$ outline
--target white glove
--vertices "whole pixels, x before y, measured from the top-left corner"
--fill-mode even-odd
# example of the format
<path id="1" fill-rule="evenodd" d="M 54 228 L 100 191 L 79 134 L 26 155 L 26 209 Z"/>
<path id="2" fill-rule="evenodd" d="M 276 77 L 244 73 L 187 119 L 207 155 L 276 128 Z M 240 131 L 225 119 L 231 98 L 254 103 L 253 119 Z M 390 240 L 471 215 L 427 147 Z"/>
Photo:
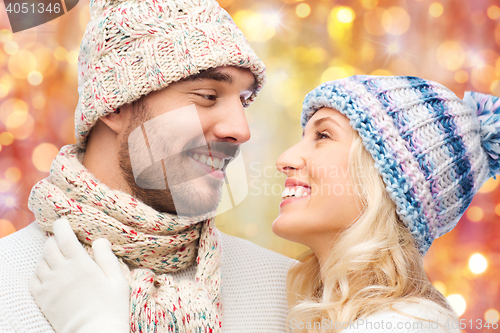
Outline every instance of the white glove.
<path id="1" fill-rule="evenodd" d="M 37 263 L 35 272 L 30 281 L 30 289 L 38 305 L 57 333 L 129 333 L 129 297 L 130 289 L 122 271 L 118 260 L 111 250 L 109 241 L 105 239 L 97 239 L 92 245 L 95 262 L 79 242 L 71 227 L 66 219 L 55 220 L 53 227 L 54 237 L 50 237 L 45 243 L 42 256 Z"/>

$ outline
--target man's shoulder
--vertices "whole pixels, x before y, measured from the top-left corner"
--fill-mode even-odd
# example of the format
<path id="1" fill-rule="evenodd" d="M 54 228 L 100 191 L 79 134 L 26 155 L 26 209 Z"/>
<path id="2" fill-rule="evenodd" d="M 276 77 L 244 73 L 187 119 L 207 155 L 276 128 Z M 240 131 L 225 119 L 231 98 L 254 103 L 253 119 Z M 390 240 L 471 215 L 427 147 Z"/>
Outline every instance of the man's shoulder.
<path id="1" fill-rule="evenodd" d="M 219 231 L 222 247 L 222 270 L 223 274 L 222 289 L 224 304 L 224 332 L 285 332 L 288 307 L 286 295 L 286 277 L 289 269 L 294 260 L 259 246 L 249 241 L 225 234 Z"/>
<path id="2" fill-rule="evenodd" d="M 219 231 L 219 234 L 221 239 L 224 261 L 236 261 L 242 263 L 266 267 L 266 270 L 273 267 L 288 271 L 291 264 L 295 262 L 295 260 L 255 244 L 247 240 L 232 236 Z"/>
<path id="3" fill-rule="evenodd" d="M 296 261 L 292 259 L 257 245 L 247 240 L 225 234 L 219 231 L 221 237 L 222 251 L 223 276 L 228 283 L 225 285 L 232 284 L 239 285 L 240 283 L 249 284 L 256 283 L 261 285 L 254 288 L 274 288 L 284 291 L 287 273 L 291 266 Z"/>
<path id="4" fill-rule="evenodd" d="M 33 272 L 37 261 L 42 254 L 44 242 L 44 237 L 43 233 L 38 227 L 35 222 L 14 233 L 0 239 L 0 288 L 4 287 L 9 284 L 18 286 L 26 284 L 29 277 Z"/>
<path id="5" fill-rule="evenodd" d="M 3 314 L 0 317 L 0 332 L 54 332 L 38 307 L 29 289 L 29 280 L 34 271 L 37 261 L 42 254 L 45 237 L 43 233 L 38 227 L 36 223 L 33 223 L 28 226 L 10 235 L 0 239 L 0 312 Z"/>
<path id="6" fill-rule="evenodd" d="M 37 224 L 34 222 L 22 229 L 0 239 L 0 258 L 2 258 L 0 265 L 17 265 L 27 261 L 36 261 L 41 254 L 44 242 L 44 237 L 43 232 L 39 229 Z"/>

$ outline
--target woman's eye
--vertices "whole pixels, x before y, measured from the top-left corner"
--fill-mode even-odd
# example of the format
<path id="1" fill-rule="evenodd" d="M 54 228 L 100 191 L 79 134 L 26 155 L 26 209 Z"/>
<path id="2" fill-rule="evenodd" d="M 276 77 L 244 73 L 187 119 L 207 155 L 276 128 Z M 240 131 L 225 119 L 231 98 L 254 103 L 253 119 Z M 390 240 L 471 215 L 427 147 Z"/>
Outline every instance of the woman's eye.
<path id="1" fill-rule="evenodd" d="M 331 137 L 327 134 L 328 133 L 323 132 L 316 131 L 316 140 L 327 139 Z"/>

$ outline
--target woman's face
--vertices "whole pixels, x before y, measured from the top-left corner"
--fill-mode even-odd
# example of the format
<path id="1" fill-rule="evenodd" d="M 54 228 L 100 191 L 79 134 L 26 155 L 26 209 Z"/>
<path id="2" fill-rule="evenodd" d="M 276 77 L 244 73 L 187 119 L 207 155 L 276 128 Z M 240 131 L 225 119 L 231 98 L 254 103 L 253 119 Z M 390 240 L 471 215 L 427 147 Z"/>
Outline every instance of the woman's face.
<path id="1" fill-rule="evenodd" d="M 329 245 L 340 231 L 344 229 L 359 216 L 361 207 L 358 197 L 353 192 L 354 188 L 350 182 L 348 164 L 351 144 L 353 139 L 354 131 L 349 124 L 349 119 L 336 110 L 328 108 L 322 108 L 315 113 L 305 127 L 302 140 L 281 154 L 277 161 L 277 168 L 287 176 L 280 206 L 280 213 L 273 223 L 272 229 L 275 234 L 285 239 L 303 244 L 311 248 L 317 256 L 321 258 L 321 253 L 328 250 Z"/>

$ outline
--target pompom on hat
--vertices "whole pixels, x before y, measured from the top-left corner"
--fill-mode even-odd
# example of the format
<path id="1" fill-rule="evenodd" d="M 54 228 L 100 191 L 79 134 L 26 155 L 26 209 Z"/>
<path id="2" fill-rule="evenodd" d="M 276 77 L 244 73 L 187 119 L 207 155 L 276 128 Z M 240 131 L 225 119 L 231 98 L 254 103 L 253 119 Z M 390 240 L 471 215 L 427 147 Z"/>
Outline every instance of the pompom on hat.
<path id="1" fill-rule="evenodd" d="M 441 84 L 415 77 L 354 76 L 345 79 L 324 83 L 308 94 L 304 101 L 301 122 L 303 128 L 316 111 L 324 107 L 336 109 L 350 120 L 350 124 L 359 134 L 367 151 L 371 154 L 391 198 L 395 202 L 398 215 L 414 237 L 421 254 L 425 254 L 433 241 L 454 228 L 480 188 L 490 177 L 500 173 L 500 101 L 498 97 L 467 91 L 463 100 Z"/>
<path id="2" fill-rule="evenodd" d="M 495 176 L 500 173 L 500 99 L 495 96 L 471 92 L 465 92 L 464 101 L 474 110 L 475 110 L 480 122 L 480 132 L 482 145 L 487 154 L 490 171 L 490 176 Z"/>
<path id="3" fill-rule="evenodd" d="M 162 89 L 174 82 L 208 69 L 224 66 L 234 66 L 249 69 L 254 75 L 258 84 L 258 88 L 249 101 L 253 100 L 265 82 L 265 67 L 228 13 L 213 0 L 91 0 L 90 5 L 90 19 L 81 44 L 78 62 L 78 85 L 79 99 L 75 115 L 75 132 L 78 147 L 85 147 L 88 133 L 99 118 L 108 115 L 124 104 L 130 103 L 153 91 Z"/>

